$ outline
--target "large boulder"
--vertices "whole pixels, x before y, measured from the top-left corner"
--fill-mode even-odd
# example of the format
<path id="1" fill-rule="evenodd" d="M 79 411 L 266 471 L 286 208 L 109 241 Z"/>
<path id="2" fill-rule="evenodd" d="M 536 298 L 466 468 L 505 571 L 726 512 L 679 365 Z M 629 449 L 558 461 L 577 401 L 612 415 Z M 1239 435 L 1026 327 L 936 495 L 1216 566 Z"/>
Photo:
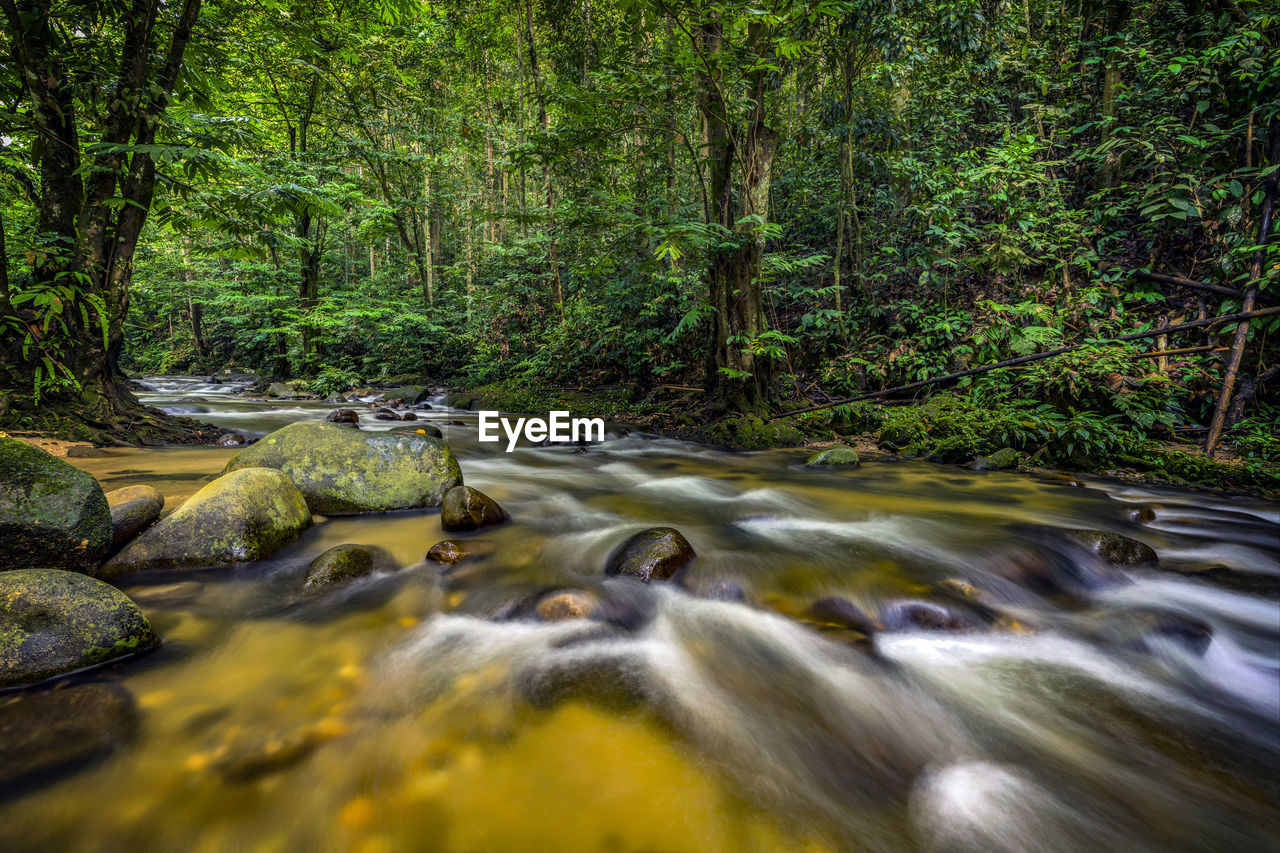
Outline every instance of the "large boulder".
<path id="1" fill-rule="evenodd" d="M 287 385 L 281 382 L 270 383 L 264 392 L 266 396 L 274 398 L 287 398 L 294 395 L 294 390 Z"/>
<path id="2" fill-rule="evenodd" d="M 497 502 L 479 490 L 466 486 L 455 486 L 445 494 L 441 507 L 441 527 L 447 531 L 469 531 L 500 524 L 509 517 Z"/>
<path id="3" fill-rule="evenodd" d="M 343 515 L 440 505 L 446 492 L 463 481 L 458 464 L 447 444 L 433 437 L 382 432 L 360 432 L 334 424 L 312 421 L 292 424 L 272 433 L 231 459 L 224 470 L 228 472 L 251 467 L 277 468 L 294 480 L 313 512 L 328 515 Z"/>
<path id="4" fill-rule="evenodd" d="M 99 484 L 92 476 L 31 445 L 0 435 L 0 542 L 4 543 L 4 559 L 0 571 L 33 568 L 54 568 L 91 574 L 105 555 L 112 537 L 112 521 L 107 501 Z"/>
<path id="5" fill-rule="evenodd" d="M 49 569 L 23 569 L 0 573 L 0 688 L 28 685 L 59 675 L 147 651 L 160 642 L 137 604 L 110 585 L 78 573 Z"/>
<path id="6" fill-rule="evenodd" d="M 422 385 L 407 385 L 384 393 L 381 399 L 385 401 L 400 400 L 410 406 L 427 401 L 433 394 L 429 387 Z"/>
<path id="7" fill-rule="evenodd" d="M 111 543 L 112 549 L 119 549 L 158 519 L 164 505 L 164 496 L 154 487 L 147 485 L 136 485 L 118 489 L 106 494 L 106 499 L 109 506 L 113 532 Z"/>
<path id="8" fill-rule="evenodd" d="M 636 533 L 619 546 L 608 559 L 604 573 L 609 576 L 624 575 L 646 582 L 654 580 L 668 580 L 697 554 L 687 540 L 678 530 L 668 527 L 655 527 Z"/>
<path id="9" fill-rule="evenodd" d="M 312 524 L 311 514 L 301 493 L 286 474 L 271 468 L 245 468 L 224 475 L 205 486 L 177 510 L 142 534 L 103 567 L 102 576 L 111 577 L 134 571 L 193 568 L 249 562 L 264 559 L 295 538 Z"/>

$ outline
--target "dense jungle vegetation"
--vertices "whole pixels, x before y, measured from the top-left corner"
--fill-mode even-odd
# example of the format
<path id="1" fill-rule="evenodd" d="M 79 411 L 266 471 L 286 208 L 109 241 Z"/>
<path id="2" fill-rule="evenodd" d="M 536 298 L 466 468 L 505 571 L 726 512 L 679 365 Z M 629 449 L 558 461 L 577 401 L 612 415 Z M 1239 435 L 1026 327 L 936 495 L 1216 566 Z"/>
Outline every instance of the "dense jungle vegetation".
<path id="1" fill-rule="evenodd" d="M 1240 482 L 1274 482 L 1280 447 L 1279 245 L 1269 237 L 1280 159 L 1280 9 L 1262 0 L 970 0 L 879 2 L 864 0 L 525 0 L 485 3 L 432 0 L 0 0 L 5 21 L 0 62 L 0 426 L 126 440 L 179 434 L 174 422 L 136 404 L 121 373 L 256 372 L 318 396 L 389 378 L 477 389 L 503 404 L 545 407 L 565 389 L 590 389 L 577 407 L 645 417 L 657 425 L 748 446 L 870 432 L 897 451 L 956 461 L 1009 446 L 1044 464 L 1152 469 L 1186 482 L 1221 486 L 1225 469 L 1194 448 L 1222 444 Z M 1078 345 L 1062 354 L 782 420 L 772 415 Z"/>

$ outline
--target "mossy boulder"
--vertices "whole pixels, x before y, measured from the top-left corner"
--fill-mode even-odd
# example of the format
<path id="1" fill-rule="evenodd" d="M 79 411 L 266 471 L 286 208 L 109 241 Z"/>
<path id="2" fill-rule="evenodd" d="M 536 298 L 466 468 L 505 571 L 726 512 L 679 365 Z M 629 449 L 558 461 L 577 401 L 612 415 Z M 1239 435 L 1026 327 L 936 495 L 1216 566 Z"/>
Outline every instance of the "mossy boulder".
<path id="1" fill-rule="evenodd" d="M 447 444 L 433 437 L 383 432 L 361 432 L 333 424 L 310 421 L 298 422 L 277 430 L 233 457 L 223 469 L 227 472 L 253 467 L 275 468 L 287 474 L 297 485 L 314 513 L 337 515 L 439 506 L 446 492 L 463 482 L 459 466 Z"/>
<path id="2" fill-rule="evenodd" d="M 1006 447 L 1000 449 L 989 455 L 978 458 L 974 461 L 973 466 L 976 470 L 1007 470 L 1017 467 L 1021 458 L 1019 453 L 1014 449 Z"/>
<path id="3" fill-rule="evenodd" d="M 328 550 L 315 559 L 309 566 L 304 586 L 310 589 L 339 585 L 372 573 L 377 570 L 390 567 L 390 556 L 383 549 L 372 546 L 348 544 L 337 546 Z"/>
<path id="4" fill-rule="evenodd" d="M 31 684 L 69 672 L 115 660 L 153 649 L 160 642 L 138 605 L 114 587 L 79 573 L 50 569 L 22 569 L 0 573 L 0 689 Z"/>
<path id="5" fill-rule="evenodd" d="M 690 543 L 678 530 L 668 527 L 655 527 L 637 533 L 630 537 L 613 552 L 607 561 L 604 573 L 608 576 L 622 575 L 635 578 L 644 582 L 669 580 L 697 554 Z"/>
<path id="6" fill-rule="evenodd" d="M 385 392 L 380 399 L 384 401 L 400 400 L 407 405 L 415 405 L 426 401 L 434 394 L 428 386 L 420 385 L 407 385 Z"/>
<path id="7" fill-rule="evenodd" d="M 479 490 L 466 486 L 460 485 L 452 488 L 444 496 L 441 507 L 441 527 L 447 531 L 469 531 L 500 524 L 509 517 L 497 502 Z"/>
<path id="8" fill-rule="evenodd" d="M 1158 558 L 1156 552 L 1145 544 L 1129 537 L 1111 532 L 1081 529 L 1065 531 L 1068 537 L 1092 551 L 1110 565 L 1133 565 L 1156 562 Z"/>
<path id="9" fill-rule="evenodd" d="M 815 453 L 806 460 L 806 466 L 845 466 L 856 467 L 861 463 L 858 454 L 852 447 L 834 447 Z"/>
<path id="10" fill-rule="evenodd" d="M 295 538 L 312 524 L 311 514 L 301 493 L 287 475 L 272 468 L 245 468 L 224 475 L 205 486 L 173 513 L 153 526 L 108 562 L 101 572 L 105 578 L 136 571 L 193 568 L 250 562 L 264 559 Z"/>
<path id="11" fill-rule="evenodd" d="M 158 519 L 164 505 L 164 496 L 154 487 L 147 485 L 136 485 L 114 490 L 106 494 L 106 499 L 109 506 L 113 532 L 111 542 L 112 549 L 118 550 Z"/>
<path id="12" fill-rule="evenodd" d="M 801 431 L 789 424 L 776 421 L 767 421 L 758 416 L 749 415 L 725 419 L 709 426 L 705 432 L 709 441 L 726 446 L 747 449 L 763 449 L 794 446 L 804 443 L 805 437 Z"/>
<path id="13" fill-rule="evenodd" d="M 287 385 L 281 382 L 276 382 L 268 385 L 264 392 L 265 396 L 275 398 L 285 398 L 293 396 L 295 391 Z"/>
<path id="14" fill-rule="evenodd" d="M 92 476 L 31 445 L 0 435 L 0 542 L 4 543 L 4 559 L 0 571 L 33 568 L 53 568 L 92 574 L 106 553 L 112 537 L 112 520 L 107 501 L 99 484 Z"/>

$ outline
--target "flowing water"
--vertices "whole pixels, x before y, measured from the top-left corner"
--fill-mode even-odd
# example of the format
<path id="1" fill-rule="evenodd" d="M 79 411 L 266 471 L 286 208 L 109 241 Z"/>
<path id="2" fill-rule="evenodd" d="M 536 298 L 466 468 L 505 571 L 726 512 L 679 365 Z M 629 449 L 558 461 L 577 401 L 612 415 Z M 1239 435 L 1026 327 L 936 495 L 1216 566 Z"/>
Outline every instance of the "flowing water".
<path id="1" fill-rule="evenodd" d="M 589 448 L 524 446 L 512 453 L 476 441 L 474 415 L 437 406 L 419 417 L 441 425 L 469 483 L 499 500 L 514 521 L 475 535 L 486 555 L 445 574 L 422 557 L 444 534 L 433 510 L 326 519 L 268 561 L 226 570 L 123 579 L 165 641 L 157 653 L 87 678 L 120 686 L 134 698 L 137 718 L 115 751 L 91 766 L 0 802 L 0 849 L 753 851 L 758 850 L 1276 850 L 1280 822 L 1280 506 L 1272 502 L 906 462 L 867 462 L 857 470 L 804 468 L 802 450 L 738 454 L 618 429 Z M 328 412 L 325 403 L 246 401 L 235 386 L 154 377 L 147 401 L 253 435 Z M 218 473 L 234 449 L 111 449 L 104 458 L 74 460 L 110 489 L 139 482 L 159 486 L 171 509 Z M 699 553 L 682 588 L 602 579 L 608 553 L 630 534 L 655 524 L 679 527 Z M 918 598 L 946 604 L 965 623 L 950 630 L 890 630 L 865 639 L 802 619 L 814 600 L 841 595 L 873 613 L 885 603 Z M 303 594 L 301 577 L 316 554 L 343 542 L 381 545 L 402 567 L 323 594 Z M 1107 529 L 1145 541 L 1161 555 L 1160 567 L 1112 569 L 1053 531 L 1059 528 Z M 607 605 L 610 620 L 542 623 L 521 616 L 532 597 L 561 586 L 587 590 Z M 985 591 L 990 608 L 944 598 L 937 583 L 957 578 Z M 364 416 L 362 429 L 402 427 Z"/>

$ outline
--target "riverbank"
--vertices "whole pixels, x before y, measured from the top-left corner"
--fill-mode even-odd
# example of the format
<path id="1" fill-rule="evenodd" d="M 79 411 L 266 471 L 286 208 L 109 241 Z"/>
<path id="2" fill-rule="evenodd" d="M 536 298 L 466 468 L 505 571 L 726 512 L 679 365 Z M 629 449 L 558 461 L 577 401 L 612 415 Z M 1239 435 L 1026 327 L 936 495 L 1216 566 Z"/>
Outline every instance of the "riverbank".
<path id="1" fill-rule="evenodd" d="M 1280 499 L 1280 459 L 1241 455 L 1230 448 L 1220 449 L 1216 458 L 1210 460 L 1197 445 L 1172 439 L 1154 440 L 1081 413 L 1068 420 L 1052 412 L 1014 409 L 1000 411 L 976 404 L 961 396 L 941 395 L 913 404 L 859 403 L 777 420 L 749 417 L 709 419 L 702 405 L 702 390 L 685 386 L 656 386 L 643 394 L 624 386 L 570 388 L 497 382 L 449 391 L 445 399 L 459 407 L 527 413 L 567 410 L 576 415 L 599 416 L 671 437 L 742 450 L 848 445 L 863 454 L 972 466 L 1008 447 L 1018 455 L 1012 467 L 1063 474 L 1086 473 L 1135 484 L 1166 485 L 1225 495 L 1242 494 Z"/>

